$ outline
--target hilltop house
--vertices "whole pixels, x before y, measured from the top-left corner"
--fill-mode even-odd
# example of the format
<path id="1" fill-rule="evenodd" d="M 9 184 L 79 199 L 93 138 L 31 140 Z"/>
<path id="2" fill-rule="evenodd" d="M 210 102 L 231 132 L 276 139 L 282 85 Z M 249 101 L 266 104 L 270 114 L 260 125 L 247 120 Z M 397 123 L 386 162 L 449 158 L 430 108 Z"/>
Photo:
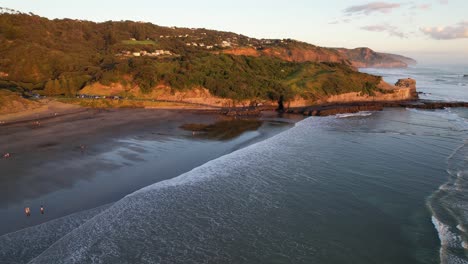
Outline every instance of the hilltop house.
<path id="1" fill-rule="evenodd" d="M 222 41 L 221 46 L 221 47 L 226 48 L 227 47 L 231 47 L 231 43 L 227 41 Z"/>

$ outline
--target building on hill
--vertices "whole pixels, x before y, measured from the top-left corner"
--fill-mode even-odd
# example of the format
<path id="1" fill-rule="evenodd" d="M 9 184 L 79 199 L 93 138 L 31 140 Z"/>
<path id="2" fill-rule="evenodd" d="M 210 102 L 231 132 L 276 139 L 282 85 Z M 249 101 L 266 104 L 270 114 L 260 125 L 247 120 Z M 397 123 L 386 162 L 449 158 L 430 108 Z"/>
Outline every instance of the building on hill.
<path id="1" fill-rule="evenodd" d="M 226 48 L 227 47 L 231 47 L 231 43 L 227 41 L 222 41 L 221 46 L 221 47 Z"/>

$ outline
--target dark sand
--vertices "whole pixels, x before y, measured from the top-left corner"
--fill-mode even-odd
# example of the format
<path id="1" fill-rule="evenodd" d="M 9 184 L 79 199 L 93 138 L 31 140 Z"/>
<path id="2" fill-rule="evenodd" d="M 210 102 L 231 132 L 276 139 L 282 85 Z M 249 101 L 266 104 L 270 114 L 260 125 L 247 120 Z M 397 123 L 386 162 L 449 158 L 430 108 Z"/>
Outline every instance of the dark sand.
<path id="1" fill-rule="evenodd" d="M 171 110 L 118 109 L 104 110 L 91 109 L 83 111 L 41 120 L 39 125 L 29 121 L 0 125 L 0 154 L 11 153 L 13 157 L 0 160 L 0 234 L 8 233 L 30 226 L 46 222 L 59 217 L 117 201 L 128 194 L 150 184 L 175 177 L 207 162 L 237 149 L 272 136 L 292 126 L 301 117 L 295 116 L 278 117 L 276 113 L 263 113 L 258 121 L 252 120 L 242 121 L 229 119 L 214 112 L 206 111 Z M 24 207 L 30 207 L 32 212 L 30 218 L 24 215 Z M 42 204 L 45 208 L 45 214 L 41 215 L 38 210 Z M 202 128 L 194 132 L 186 129 L 192 126 Z"/>

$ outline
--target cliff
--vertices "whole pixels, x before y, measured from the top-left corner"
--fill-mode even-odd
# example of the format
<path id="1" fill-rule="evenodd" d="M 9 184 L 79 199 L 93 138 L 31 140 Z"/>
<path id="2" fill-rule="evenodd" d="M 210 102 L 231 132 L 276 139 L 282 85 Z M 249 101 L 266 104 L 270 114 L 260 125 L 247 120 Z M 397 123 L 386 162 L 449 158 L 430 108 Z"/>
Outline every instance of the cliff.
<path id="1" fill-rule="evenodd" d="M 387 53 L 379 53 L 383 55 L 383 56 L 387 56 L 396 60 L 402 61 L 408 65 L 416 65 L 417 63 L 417 61 L 411 58 L 400 55 Z"/>
<path id="2" fill-rule="evenodd" d="M 320 104 L 337 104 L 344 103 L 367 102 L 384 102 L 405 101 L 418 99 L 418 95 L 416 89 L 416 81 L 413 79 L 407 78 L 409 79 L 400 79 L 394 86 L 382 80 L 378 85 L 379 91 L 371 94 L 364 94 L 360 92 L 352 92 L 324 97 L 317 100 L 307 100 L 303 98 L 297 97 L 289 102 L 287 102 L 287 107 L 305 107 Z"/>
<path id="3" fill-rule="evenodd" d="M 124 97 L 169 100 L 188 99 L 202 103 L 212 97 L 214 104 L 225 105 L 234 102 L 275 102 L 281 99 L 287 101 L 297 97 L 314 102 L 343 94 L 355 93 L 372 96 L 381 92 L 380 77 L 358 72 L 352 66 L 359 65 L 360 56 L 345 56 L 343 51 L 321 47 L 290 39 L 257 39 L 234 33 L 202 29 L 163 27 L 151 24 L 126 21 L 97 23 L 88 21 L 65 19 L 50 20 L 36 15 L 20 14 L 0 14 L 0 89 L 5 88 L 25 94 L 34 93 L 49 96 L 74 97 L 78 94 L 97 95 L 115 94 Z M 376 63 L 375 52 L 365 49 L 364 59 Z"/>
<path id="4" fill-rule="evenodd" d="M 417 63 L 414 59 L 394 54 L 382 53 L 376 52 L 368 48 L 346 49 L 335 49 L 320 47 L 304 43 L 296 42 L 290 42 L 272 47 L 236 47 L 221 51 L 226 54 L 260 57 L 258 56 L 266 56 L 275 57 L 286 61 L 295 62 L 335 62 L 350 65 L 356 68 L 405 68 L 409 65 L 413 65 Z"/>
<path id="5" fill-rule="evenodd" d="M 417 62 L 413 59 L 399 55 L 383 53 L 376 52 L 368 48 L 362 48 L 350 49 L 338 48 L 337 51 L 345 58 L 351 62 L 354 67 L 359 68 L 405 68 L 416 63 Z"/>
<path id="6" fill-rule="evenodd" d="M 213 95 L 207 88 L 199 87 L 186 91 L 173 91 L 170 87 L 160 84 L 148 94 L 142 94 L 138 87 L 125 87 L 119 84 L 115 84 L 105 87 L 94 84 L 84 88 L 81 93 L 90 94 L 88 93 L 111 96 L 126 94 L 130 94 L 140 99 L 194 104 L 195 105 L 211 107 L 236 107 L 259 106 L 269 106 L 273 108 L 278 108 L 278 101 L 274 100 L 257 98 L 253 99 L 233 100 Z M 394 85 L 389 84 L 381 80 L 378 86 L 378 90 L 371 93 L 355 92 L 349 92 L 337 94 L 322 95 L 321 97 L 309 98 L 303 96 L 297 95 L 293 98 L 283 101 L 285 108 L 304 107 L 323 104 L 336 104 L 362 102 L 389 102 L 413 100 L 418 98 L 416 90 L 416 81 L 412 79 L 401 79 Z"/>

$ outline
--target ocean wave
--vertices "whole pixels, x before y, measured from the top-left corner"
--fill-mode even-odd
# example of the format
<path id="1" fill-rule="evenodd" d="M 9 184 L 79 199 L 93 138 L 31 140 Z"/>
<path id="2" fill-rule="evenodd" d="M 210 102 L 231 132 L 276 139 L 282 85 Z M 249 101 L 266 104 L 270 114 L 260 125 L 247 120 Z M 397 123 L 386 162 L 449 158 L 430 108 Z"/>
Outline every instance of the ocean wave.
<path id="1" fill-rule="evenodd" d="M 453 232 L 451 227 L 443 223 L 436 217 L 432 215 L 432 222 L 434 226 L 437 231 L 441 244 L 440 250 L 439 252 L 440 256 L 440 260 L 442 264 L 455 264 L 468 263 L 468 261 L 461 258 L 464 256 L 459 256 L 456 252 L 461 249 L 461 250 L 466 249 L 467 242 L 465 242 L 461 236 Z"/>
<path id="2" fill-rule="evenodd" d="M 457 148 L 447 159 L 447 172 L 449 176 L 449 180 L 445 183 L 429 198 L 428 205 L 433 215 L 432 220 L 437 231 L 441 242 L 440 257 L 442 263 L 452 264 L 453 263 L 467 263 L 462 259 L 463 255 L 459 251 L 466 250 L 468 234 L 463 226 L 468 225 L 468 217 L 465 212 L 468 211 L 468 173 L 467 169 L 468 161 L 468 148 L 466 140 L 464 144 Z"/>
<path id="3" fill-rule="evenodd" d="M 361 112 L 353 113 L 339 114 L 335 114 L 336 118 L 341 118 L 358 117 L 362 117 L 369 116 L 373 114 L 372 112 L 364 111 Z"/>
<path id="4" fill-rule="evenodd" d="M 293 173 L 282 173 L 288 161 L 285 157 L 289 157 L 297 153 L 298 146 L 303 146 L 305 142 L 310 142 L 313 129 L 298 129 L 304 127 L 323 127 L 345 123 L 332 117 L 324 118 L 309 118 L 297 123 L 295 127 L 271 138 L 211 161 L 175 178 L 148 186 L 128 195 L 103 212 L 60 239 L 30 263 L 113 263 L 123 258 L 130 259 L 135 262 L 152 263 L 163 262 L 157 258 L 161 256 L 169 257 L 175 263 L 194 263 L 209 259 L 219 262 L 232 262 L 233 256 L 221 250 L 217 251 L 205 246 L 210 240 L 210 236 L 214 236 L 219 243 L 233 243 L 238 232 L 243 231 L 242 238 L 255 244 L 258 237 L 275 231 L 268 228 L 268 221 L 262 221 L 260 228 L 249 230 L 256 223 L 248 219 L 263 214 L 267 208 L 273 208 L 275 213 L 278 206 L 270 193 L 279 194 L 283 185 L 274 178 L 282 177 L 287 178 L 287 182 L 293 182 L 297 176 Z M 458 240 L 459 235 L 448 225 L 434 215 L 433 220 L 445 247 L 463 247 L 463 242 Z M 287 246 L 291 257 L 310 254 L 311 249 L 296 243 L 287 244 L 281 236 L 279 244 L 269 244 L 261 250 L 263 255 L 274 254 Z M 449 263 L 464 263 L 462 258 L 452 254 L 446 254 Z M 307 163 L 316 156 L 297 155 L 294 160 Z M 267 172 L 255 173 L 256 168 L 264 166 Z M 237 195 L 239 189 L 248 190 L 245 196 Z M 204 214 L 202 210 L 208 208 L 211 214 Z M 309 176 L 310 172 L 305 170 L 303 177 Z M 176 217 L 164 218 L 168 214 L 176 215 Z M 300 262 L 290 259 L 284 263 Z M 185 252 L 197 248 L 190 255 Z M 253 203 L 257 203 L 257 208 L 251 208 Z M 270 189 L 268 193 L 264 189 L 265 185 Z M 198 220 L 202 224 L 197 224 L 194 220 Z M 185 210 L 189 204 L 190 211 Z"/>
<path id="5" fill-rule="evenodd" d="M 49 221 L 39 225 L 30 227 L 0 236 L 0 263 L 26 263 L 39 255 L 56 242 L 95 216 L 107 209 L 111 205 L 104 205 L 96 208 L 76 213 Z"/>
<path id="6" fill-rule="evenodd" d="M 438 232 L 439 238 L 441 242 L 441 244 L 444 249 L 449 247 L 454 248 L 461 248 L 462 246 L 462 242 L 463 242 L 460 236 L 452 232 L 450 226 L 443 223 L 436 217 L 432 215 L 432 222 Z"/>
<path id="7" fill-rule="evenodd" d="M 173 254 L 174 262 L 181 263 L 194 262 L 197 257 L 203 259 L 211 258 L 218 259 L 226 256 L 218 256 L 216 252 L 198 251 L 195 255 L 187 256 L 181 253 L 173 252 L 182 249 L 186 250 L 187 245 L 179 243 L 181 238 L 200 240 L 199 243 L 203 244 L 203 236 L 213 235 L 194 227 L 190 217 L 196 217 L 191 215 L 183 215 L 169 223 L 161 220 L 168 212 L 176 209 L 171 207 L 181 206 L 188 201 L 198 198 L 211 195 L 211 186 L 214 178 L 218 181 L 235 177 L 244 177 L 235 173 L 238 168 L 255 168 L 257 160 L 253 157 L 261 157 L 266 158 L 271 151 L 271 142 L 287 140 L 289 135 L 296 127 L 305 125 L 307 119 L 297 123 L 293 128 L 267 139 L 208 162 L 192 170 L 174 178 L 156 183 L 129 194 L 101 213 L 90 219 L 85 223 L 63 237 L 29 263 L 111 263 L 118 259 L 123 253 L 119 249 L 122 236 L 126 238 L 125 245 L 126 249 L 139 256 L 139 262 L 152 263 L 158 262 L 158 255 Z M 212 217 L 204 218 L 214 228 L 224 228 Z M 261 199 L 263 209 L 274 207 L 270 199 Z M 239 188 L 247 179 L 243 179 L 230 188 Z M 142 235 L 151 241 L 144 243 L 137 243 Z M 252 178 L 251 188 L 262 183 Z M 212 203 L 222 203 L 223 197 L 217 197 Z M 196 212 L 197 205 L 203 208 L 204 204 L 192 204 Z M 230 206 L 245 207 L 241 202 Z M 178 239 L 167 240 L 174 235 L 178 235 Z M 128 244 L 128 241 L 136 241 L 135 245 Z M 268 195 L 258 192 L 259 196 Z M 229 197 L 234 200 L 243 198 Z M 239 212 L 246 209 L 236 208 Z M 155 248 L 156 243 L 162 247 Z M 214 210 L 214 214 L 220 210 Z"/>
<path id="8" fill-rule="evenodd" d="M 450 108 L 446 108 L 442 110 L 426 110 L 422 109 L 406 108 L 407 111 L 411 111 L 419 114 L 431 116 L 436 116 L 440 118 L 445 119 L 451 122 L 459 129 L 463 131 L 464 131 L 468 130 L 468 121 L 467 119 L 462 117 L 455 112 Z"/>

